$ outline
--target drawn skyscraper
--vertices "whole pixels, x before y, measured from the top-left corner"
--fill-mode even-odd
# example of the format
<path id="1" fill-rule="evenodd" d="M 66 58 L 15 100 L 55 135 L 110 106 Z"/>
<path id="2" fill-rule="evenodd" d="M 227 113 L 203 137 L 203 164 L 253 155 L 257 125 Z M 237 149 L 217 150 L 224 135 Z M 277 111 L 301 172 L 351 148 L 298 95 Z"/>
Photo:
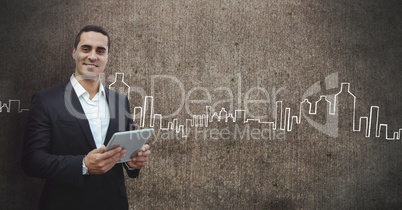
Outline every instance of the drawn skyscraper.
<path id="1" fill-rule="evenodd" d="M 342 82 L 340 91 L 335 96 L 335 113 L 337 113 L 339 117 L 339 121 L 345 125 L 345 127 L 352 127 L 353 131 L 357 131 L 358 130 L 355 122 L 356 118 L 356 98 L 350 91 L 350 84 L 348 83 L 343 83 Z"/>
<path id="2" fill-rule="evenodd" d="M 147 96 L 146 96 L 144 100 L 144 105 L 142 118 L 142 122 L 141 126 L 144 128 L 148 127 L 153 127 L 154 125 L 153 120 L 154 116 L 154 112 L 153 107 L 154 109 L 153 102 L 153 97 Z"/>
<path id="3" fill-rule="evenodd" d="M 114 82 L 109 85 L 109 89 L 113 90 L 122 94 L 128 95 L 127 96 L 129 99 L 130 95 L 130 86 L 126 83 L 124 81 L 124 73 L 116 73 Z"/>

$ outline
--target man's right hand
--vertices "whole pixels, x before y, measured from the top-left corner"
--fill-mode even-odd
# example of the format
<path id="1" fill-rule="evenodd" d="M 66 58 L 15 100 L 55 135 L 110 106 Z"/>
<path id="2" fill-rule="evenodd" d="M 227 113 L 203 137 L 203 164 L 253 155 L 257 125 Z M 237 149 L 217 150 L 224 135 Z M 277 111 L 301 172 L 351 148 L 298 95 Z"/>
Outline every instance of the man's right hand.
<path id="1" fill-rule="evenodd" d="M 104 152 L 105 150 L 105 146 L 103 145 L 99 148 L 91 151 L 85 156 L 84 161 L 84 162 L 88 169 L 90 175 L 91 174 L 101 174 L 105 173 L 111 169 L 116 163 L 119 160 L 125 156 L 126 150 L 122 149 L 122 147 L 118 147 L 113 149 L 106 152 Z"/>

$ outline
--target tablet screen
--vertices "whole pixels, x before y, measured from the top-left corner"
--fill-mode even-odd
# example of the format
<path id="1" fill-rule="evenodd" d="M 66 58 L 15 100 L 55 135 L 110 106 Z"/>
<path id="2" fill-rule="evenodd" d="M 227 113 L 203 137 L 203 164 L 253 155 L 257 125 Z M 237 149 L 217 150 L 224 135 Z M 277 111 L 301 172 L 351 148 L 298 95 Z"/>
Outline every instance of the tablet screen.
<path id="1" fill-rule="evenodd" d="M 122 147 L 127 150 L 126 151 L 126 155 L 116 163 L 120 163 L 125 162 L 131 161 L 131 160 L 138 152 L 147 141 L 152 135 L 154 129 L 145 129 L 141 130 L 127 131 L 122 132 L 118 132 L 114 133 L 114 134 L 109 142 L 106 147 L 105 151 L 108 151 L 117 147 Z"/>

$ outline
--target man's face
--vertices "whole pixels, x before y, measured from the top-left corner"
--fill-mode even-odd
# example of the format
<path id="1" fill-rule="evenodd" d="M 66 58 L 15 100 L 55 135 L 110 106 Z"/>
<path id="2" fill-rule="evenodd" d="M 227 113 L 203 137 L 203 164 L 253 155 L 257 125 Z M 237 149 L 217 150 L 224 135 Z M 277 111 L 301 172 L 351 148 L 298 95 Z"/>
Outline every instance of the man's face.
<path id="1" fill-rule="evenodd" d="M 99 74 L 104 72 L 107 62 L 109 54 L 108 47 L 108 40 L 107 36 L 97 32 L 89 31 L 91 32 L 83 32 L 80 37 L 80 41 L 77 46 L 77 49 L 73 49 L 73 57 L 76 63 L 75 76 L 81 76 L 85 79 L 94 79 L 96 80 Z"/>

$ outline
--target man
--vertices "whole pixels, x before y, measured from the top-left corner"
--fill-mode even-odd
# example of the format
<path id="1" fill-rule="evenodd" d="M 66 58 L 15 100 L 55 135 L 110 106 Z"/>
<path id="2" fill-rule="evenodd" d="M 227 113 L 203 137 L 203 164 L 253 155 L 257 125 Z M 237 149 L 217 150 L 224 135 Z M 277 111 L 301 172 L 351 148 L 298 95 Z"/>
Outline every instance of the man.
<path id="1" fill-rule="evenodd" d="M 143 146 L 139 153 L 129 162 L 121 164 L 115 164 L 119 159 L 124 156 L 126 151 L 120 147 L 105 152 L 105 146 L 115 132 L 128 130 L 134 127 L 130 113 L 129 104 L 127 97 L 110 90 L 104 88 L 98 77 L 103 73 L 109 57 L 110 39 L 108 34 L 102 27 L 89 25 L 83 28 L 78 34 L 75 41 L 72 55 L 75 62 L 75 71 L 68 82 L 39 92 L 33 95 L 25 133 L 22 161 L 22 166 L 27 175 L 46 179 L 40 202 L 40 209 L 67 209 L 71 210 L 82 209 L 128 209 L 128 202 L 124 180 L 124 169 L 129 177 L 134 178 L 138 176 L 139 170 L 147 164 L 147 156 L 151 154 L 148 145 Z"/>

